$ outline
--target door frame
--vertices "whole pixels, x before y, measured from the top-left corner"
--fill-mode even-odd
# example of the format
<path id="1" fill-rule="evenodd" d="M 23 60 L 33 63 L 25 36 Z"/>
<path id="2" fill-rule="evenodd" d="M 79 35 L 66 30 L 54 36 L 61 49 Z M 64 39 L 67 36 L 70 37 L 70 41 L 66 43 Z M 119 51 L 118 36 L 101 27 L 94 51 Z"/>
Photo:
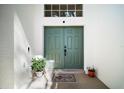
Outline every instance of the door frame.
<path id="1" fill-rule="evenodd" d="M 44 48 L 43 52 L 44 50 L 43 55 L 45 58 L 45 44 L 46 46 L 45 41 L 45 28 L 48 27 L 82 27 L 83 30 L 82 35 L 83 33 L 82 38 L 82 45 L 83 43 L 82 47 L 83 45 L 82 51 L 83 61 L 82 59 L 83 63 L 82 62 L 83 66 L 82 68 L 84 71 L 84 25 L 78 26 L 71 26 L 67 25 L 69 26 L 43 26 L 44 39 L 44 41 L 43 50 Z"/>

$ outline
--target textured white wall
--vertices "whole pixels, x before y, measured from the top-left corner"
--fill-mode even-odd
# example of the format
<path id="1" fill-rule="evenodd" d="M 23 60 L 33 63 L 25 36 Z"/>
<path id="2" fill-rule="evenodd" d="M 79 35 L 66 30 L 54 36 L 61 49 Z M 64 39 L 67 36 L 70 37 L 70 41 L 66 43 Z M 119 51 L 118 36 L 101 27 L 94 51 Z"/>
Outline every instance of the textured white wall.
<path id="1" fill-rule="evenodd" d="M 85 55 L 84 53 L 85 61 L 84 59 L 85 65 L 85 70 L 87 66 L 91 66 L 93 65 L 96 67 L 97 71 L 97 75 L 99 79 L 105 83 L 108 87 L 113 88 L 124 88 L 124 82 L 123 84 L 124 78 L 124 72 L 123 74 L 124 68 L 124 17 L 124 5 L 85 5 L 84 7 L 85 13 L 84 11 L 85 27 L 84 31 L 85 31 L 84 37 L 85 35 L 84 47 Z"/>
<path id="2" fill-rule="evenodd" d="M 9 5 L 0 5 L 0 88 L 14 88 L 14 64 L 13 59 L 14 55 L 13 57 L 14 51 L 14 40 L 13 42 L 14 38 L 13 23 L 13 10 L 11 6 Z"/>
<path id="3" fill-rule="evenodd" d="M 24 31 L 23 26 L 21 23 L 21 21 L 16 13 L 14 15 L 14 74 L 15 78 L 14 76 L 15 85 L 14 83 L 15 88 L 24 88 L 28 87 L 28 85 L 31 81 L 31 67 L 30 69 L 32 56 L 31 53 L 31 48 L 27 40 L 27 38 Z M 28 51 L 28 46 L 30 49 L 30 51 Z"/>
<path id="4" fill-rule="evenodd" d="M 82 17 L 59 17 L 61 18 L 57 17 L 44 17 L 43 19 L 44 21 L 43 22 L 44 26 L 83 26 L 84 24 L 84 18 Z M 65 23 L 62 22 L 65 21 Z"/>
<path id="5" fill-rule="evenodd" d="M 43 25 L 43 5 L 38 5 L 39 4 L 35 5 L 15 5 L 16 12 L 17 12 L 22 24 L 26 35 L 29 43 L 31 46 L 32 50 L 32 54 L 35 55 L 43 55 L 43 51 L 44 53 L 43 49 L 44 45 L 43 47 L 44 42 L 44 38 Z"/>

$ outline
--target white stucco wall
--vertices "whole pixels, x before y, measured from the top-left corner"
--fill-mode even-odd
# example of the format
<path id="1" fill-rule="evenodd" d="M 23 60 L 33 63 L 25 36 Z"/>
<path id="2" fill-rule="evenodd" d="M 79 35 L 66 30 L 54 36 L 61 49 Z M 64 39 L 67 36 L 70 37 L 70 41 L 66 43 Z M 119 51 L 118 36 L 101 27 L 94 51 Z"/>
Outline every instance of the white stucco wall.
<path id="1" fill-rule="evenodd" d="M 78 18 L 74 17 L 59 17 L 61 18 L 57 17 L 44 17 L 43 19 L 44 21 L 43 22 L 44 26 L 83 26 L 84 24 L 84 18 L 82 17 L 76 17 Z M 62 22 L 65 21 L 65 23 Z"/>
<path id="2" fill-rule="evenodd" d="M 43 55 L 43 51 L 44 53 L 43 48 L 44 40 L 43 25 L 43 5 L 38 5 L 40 4 L 35 5 L 31 5 L 31 4 L 29 5 L 15 5 L 15 8 L 18 15 L 20 19 L 23 26 L 23 28 L 27 37 L 27 39 L 32 49 L 32 54 L 35 55 Z"/>
<path id="3" fill-rule="evenodd" d="M 27 38 L 25 34 L 25 32 L 23 28 L 23 25 L 21 24 L 21 20 L 19 19 L 18 14 L 17 15 L 15 10 L 14 19 L 14 88 L 27 88 L 29 84 L 31 81 L 32 76 L 31 73 L 31 61 L 32 57 L 31 48 L 27 40 Z M 30 49 L 30 51 L 28 51 L 28 46 Z"/>
<path id="4" fill-rule="evenodd" d="M 14 40 L 13 42 L 14 38 L 13 23 L 13 10 L 11 6 L 12 5 L 0 5 L 0 88 L 5 88 L 3 89 L 10 88 L 14 88 L 14 61 L 13 63 L 14 59 L 13 61 L 14 55 L 13 55 L 14 53 Z"/>
<path id="5" fill-rule="evenodd" d="M 85 5 L 84 7 L 85 13 L 84 11 L 85 23 L 84 33 L 85 31 L 84 37 L 85 35 L 84 42 L 84 49 L 85 53 L 84 56 L 85 70 L 87 66 L 91 66 L 94 65 L 97 71 L 97 75 L 99 79 L 105 83 L 109 88 L 124 88 L 124 82 L 123 84 L 124 78 L 124 72 L 123 74 L 124 68 L 124 17 L 124 5 Z"/>
<path id="6" fill-rule="evenodd" d="M 31 50 L 29 54 L 28 52 L 28 47 L 30 47 L 31 48 L 26 37 L 25 33 L 26 31 L 24 33 L 23 27 L 19 18 L 18 15 L 14 14 L 16 11 L 14 5 L 0 5 L 0 76 L 1 74 L 0 81 L 0 88 L 19 88 L 26 88 L 26 87 L 29 83 L 31 79 L 31 69 L 30 71 L 29 67 L 31 60 Z"/>

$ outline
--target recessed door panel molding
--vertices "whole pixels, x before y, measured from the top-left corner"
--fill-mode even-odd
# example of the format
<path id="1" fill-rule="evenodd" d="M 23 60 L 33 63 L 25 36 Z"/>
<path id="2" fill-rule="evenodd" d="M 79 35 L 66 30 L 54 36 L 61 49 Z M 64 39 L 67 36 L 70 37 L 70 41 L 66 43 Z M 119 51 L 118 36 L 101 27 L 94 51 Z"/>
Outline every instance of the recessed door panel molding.
<path id="1" fill-rule="evenodd" d="M 67 38 L 67 48 L 71 49 L 72 47 L 72 38 L 73 37 L 69 36 Z"/>
<path id="2" fill-rule="evenodd" d="M 78 27 L 79 26 L 75 27 L 46 27 L 44 28 L 45 34 L 45 42 L 44 40 L 45 44 L 45 49 L 44 53 L 46 58 L 49 60 L 55 60 L 55 63 L 54 68 L 58 68 L 61 69 L 59 68 L 72 69 L 76 69 L 83 68 L 83 27 Z"/>

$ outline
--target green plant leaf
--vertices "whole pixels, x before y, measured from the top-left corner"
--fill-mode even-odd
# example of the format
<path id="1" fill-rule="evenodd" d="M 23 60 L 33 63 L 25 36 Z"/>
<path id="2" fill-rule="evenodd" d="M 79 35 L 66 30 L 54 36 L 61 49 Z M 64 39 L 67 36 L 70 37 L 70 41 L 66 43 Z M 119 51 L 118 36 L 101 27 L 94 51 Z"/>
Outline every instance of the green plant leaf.
<path id="1" fill-rule="evenodd" d="M 37 71 L 43 71 L 44 67 L 45 69 L 46 61 L 43 59 L 39 58 L 35 59 L 37 58 L 32 58 L 32 66 L 31 66 L 33 71 L 39 72 Z"/>

